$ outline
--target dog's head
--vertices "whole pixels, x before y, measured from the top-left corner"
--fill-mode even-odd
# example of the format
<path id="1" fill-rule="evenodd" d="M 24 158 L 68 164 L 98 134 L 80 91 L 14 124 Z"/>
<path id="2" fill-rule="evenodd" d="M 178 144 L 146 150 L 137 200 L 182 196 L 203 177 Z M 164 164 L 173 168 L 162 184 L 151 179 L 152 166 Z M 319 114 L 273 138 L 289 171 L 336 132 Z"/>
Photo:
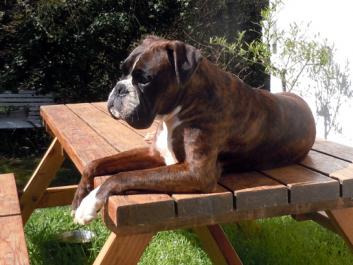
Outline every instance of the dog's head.
<path id="1" fill-rule="evenodd" d="M 149 127 L 157 115 L 161 115 L 168 114 L 178 105 L 184 89 L 185 85 L 197 67 L 202 57 L 200 53 L 196 48 L 179 41 L 170 41 L 153 36 L 149 36 L 141 44 L 135 48 L 123 63 L 122 68 L 123 75 L 112 90 L 108 99 L 108 109 L 112 116 L 119 119 L 123 119 L 135 128 L 140 129 Z"/>

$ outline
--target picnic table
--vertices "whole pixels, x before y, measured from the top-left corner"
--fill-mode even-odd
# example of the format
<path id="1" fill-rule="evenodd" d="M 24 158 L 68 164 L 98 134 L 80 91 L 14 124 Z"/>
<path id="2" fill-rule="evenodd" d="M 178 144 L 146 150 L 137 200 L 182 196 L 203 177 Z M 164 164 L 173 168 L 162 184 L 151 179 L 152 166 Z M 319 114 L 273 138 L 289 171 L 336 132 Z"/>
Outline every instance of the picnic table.
<path id="1" fill-rule="evenodd" d="M 275 169 L 224 175 L 220 180 L 216 191 L 208 194 L 135 194 L 111 196 L 102 210 L 102 217 L 106 225 L 112 232 L 96 260 L 94 264 L 136 264 L 154 234 L 159 231 L 182 228 L 193 228 L 214 264 L 241 264 L 240 259 L 226 237 L 220 224 L 285 215 L 291 215 L 298 220 L 313 220 L 341 235 L 353 250 L 353 185 L 353 148 L 322 140 L 316 140 L 312 149 L 304 160 L 297 164 Z M 106 102 L 93 103 L 41 106 L 41 115 L 48 131 L 53 137 L 53 141 L 25 188 L 20 199 L 23 222 L 26 222 L 35 208 L 48 207 L 70 204 L 77 186 L 48 187 L 65 158 L 71 159 L 81 174 L 86 164 L 93 160 L 137 147 L 147 146 L 144 135 L 155 130 L 158 125 L 154 123 L 149 129 L 136 130 L 128 126 L 125 122 L 112 119 L 106 109 Z M 102 184 L 109 176 L 95 177 L 95 186 Z"/>

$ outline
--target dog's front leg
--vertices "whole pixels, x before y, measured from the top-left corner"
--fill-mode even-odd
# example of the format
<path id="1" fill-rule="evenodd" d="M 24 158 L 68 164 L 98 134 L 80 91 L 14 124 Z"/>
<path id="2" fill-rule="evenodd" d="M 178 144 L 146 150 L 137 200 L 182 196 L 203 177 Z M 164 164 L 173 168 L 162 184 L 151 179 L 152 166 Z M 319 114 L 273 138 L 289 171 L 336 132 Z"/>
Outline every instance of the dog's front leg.
<path id="1" fill-rule="evenodd" d="M 82 176 L 73 200 L 72 205 L 73 214 L 83 199 L 93 188 L 93 178 L 97 176 L 115 174 L 121 172 L 141 169 L 152 168 L 161 166 L 165 165 L 163 158 L 157 153 L 152 151 L 148 148 L 138 148 L 131 150 L 107 157 L 95 160 L 91 162 L 84 168 Z"/>
<path id="2" fill-rule="evenodd" d="M 203 167 L 196 168 L 187 163 L 182 163 L 173 165 L 150 169 L 140 170 L 118 173 L 107 180 L 99 187 L 93 190 L 82 202 L 75 214 L 75 222 L 81 224 L 86 224 L 96 217 L 96 214 L 111 194 L 120 194 L 125 191 L 132 190 L 155 191 L 159 192 L 176 193 L 208 192 L 213 190 L 216 186 L 220 173 L 217 166 L 212 166 L 206 165 Z"/>

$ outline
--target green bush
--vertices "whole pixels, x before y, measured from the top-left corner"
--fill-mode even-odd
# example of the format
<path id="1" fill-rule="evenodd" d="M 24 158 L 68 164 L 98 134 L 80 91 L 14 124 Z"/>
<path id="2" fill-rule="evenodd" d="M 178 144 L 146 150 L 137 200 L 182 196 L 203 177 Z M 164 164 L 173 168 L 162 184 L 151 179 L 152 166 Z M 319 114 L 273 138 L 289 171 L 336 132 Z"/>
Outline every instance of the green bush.
<path id="1" fill-rule="evenodd" d="M 177 1 L 171 0 L 145 1 L 115 0 L 72 0 L 68 1 L 62 0 L 21 1 L 2 4 L 3 11 L 0 15 L 1 24 L 0 35 L 0 90 L 33 89 L 41 93 L 53 92 L 59 101 L 64 102 L 68 101 L 74 102 L 106 99 L 108 93 L 120 75 L 119 65 L 128 53 L 130 45 L 146 33 L 165 34 L 186 6 L 188 1 L 184 0 Z"/>
<path id="2" fill-rule="evenodd" d="M 8 0 L 0 4 L 0 91 L 5 90 L 31 89 L 41 93 L 53 92 L 58 102 L 76 102 L 105 100 L 109 92 L 120 75 L 120 63 L 128 54 L 133 44 L 145 34 L 154 34 L 183 40 L 201 49 L 208 58 L 222 67 L 230 59 L 220 55 L 219 47 L 210 43 L 210 38 L 214 36 L 226 37 L 229 41 L 234 40 L 239 32 L 247 31 L 243 39 L 249 41 L 260 37 L 259 30 L 249 30 L 257 27 L 261 10 L 266 4 L 267 0 L 251 0 L 246 2 L 239 0 L 144 0 L 139 1 L 121 0 Z M 234 63 L 224 68 L 238 75 L 253 86 L 258 86 L 264 83 L 263 73 L 240 62 L 237 56 L 232 59 Z"/>

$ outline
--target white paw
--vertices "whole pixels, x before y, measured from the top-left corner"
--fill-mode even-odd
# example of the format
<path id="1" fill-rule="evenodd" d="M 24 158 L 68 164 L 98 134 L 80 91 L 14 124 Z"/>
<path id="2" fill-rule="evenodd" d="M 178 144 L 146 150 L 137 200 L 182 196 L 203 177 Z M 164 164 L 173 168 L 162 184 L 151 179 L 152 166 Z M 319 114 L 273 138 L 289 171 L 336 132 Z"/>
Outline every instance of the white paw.
<path id="1" fill-rule="evenodd" d="M 74 222 L 78 224 L 84 225 L 89 223 L 91 221 L 96 218 L 97 214 L 97 213 L 103 205 L 103 200 L 99 200 L 96 196 L 97 192 L 99 188 L 100 187 L 96 188 L 91 192 L 84 198 L 79 206 L 76 210 L 74 214 Z"/>

